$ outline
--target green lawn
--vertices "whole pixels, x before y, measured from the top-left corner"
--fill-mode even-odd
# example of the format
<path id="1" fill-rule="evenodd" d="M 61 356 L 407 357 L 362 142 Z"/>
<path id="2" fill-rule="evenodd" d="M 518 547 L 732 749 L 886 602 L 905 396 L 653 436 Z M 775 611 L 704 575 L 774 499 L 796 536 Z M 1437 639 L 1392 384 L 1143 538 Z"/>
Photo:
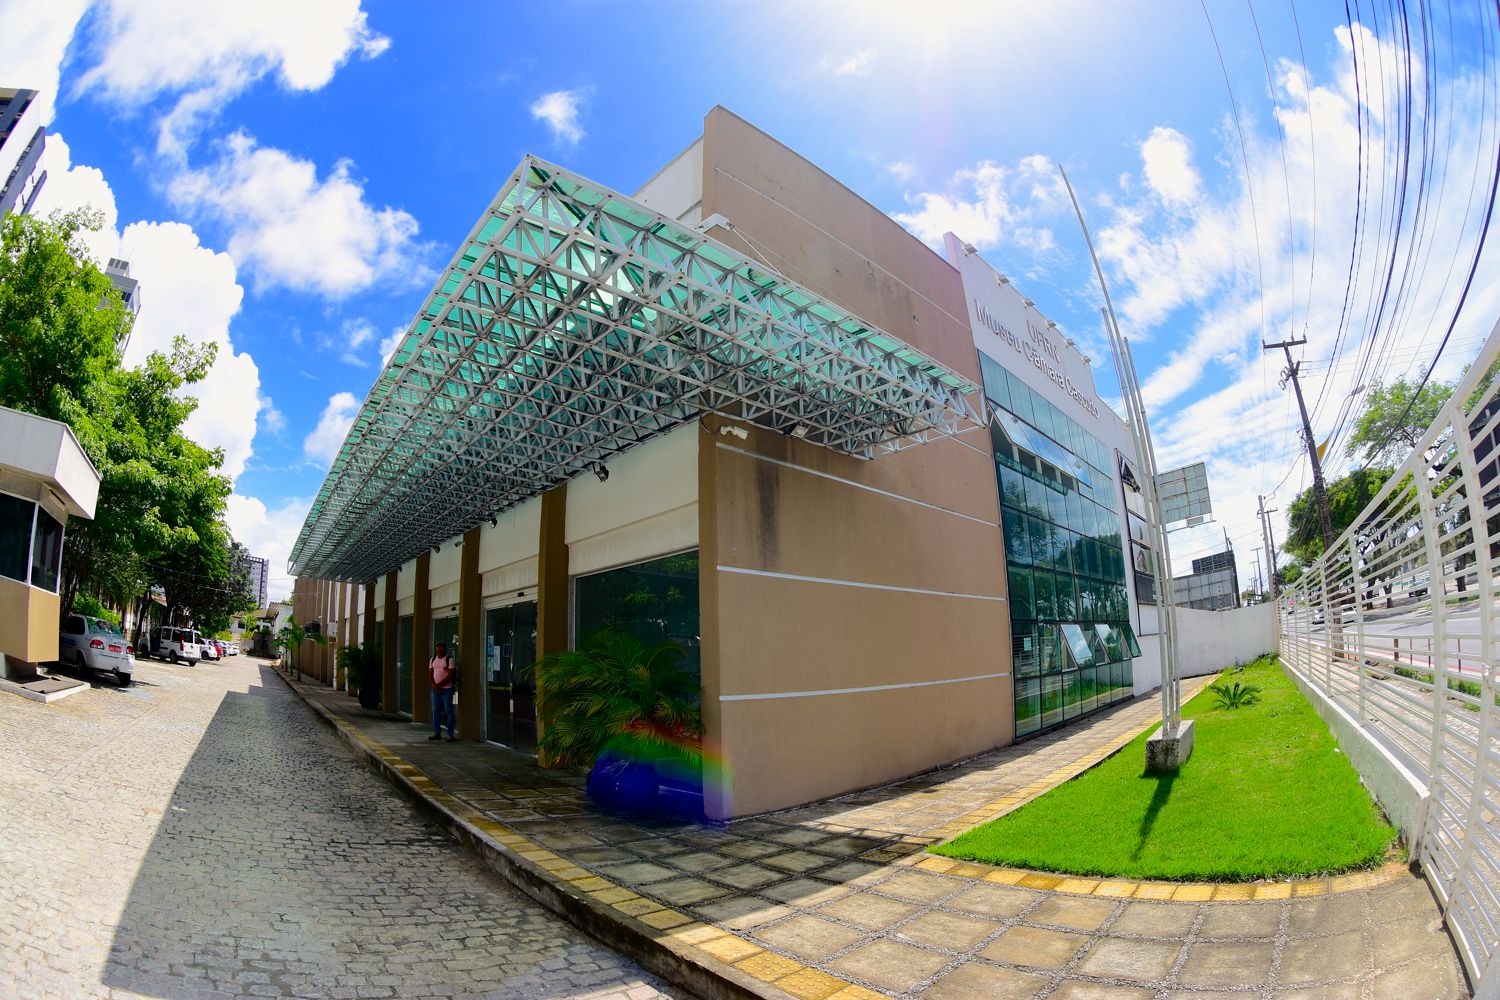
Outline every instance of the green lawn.
<path id="1" fill-rule="evenodd" d="M 1184 716 L 1196 719 L 1193 756 L 1176 774 L 1148 775 L 1144 772 L 1144 733 L 1106 761 L 1014 812 L 930 850 L 950 857 L 1065 873 L 1182 880 L 1229 881 L 1278 876 L 1310 876 L 1372 866 L 1383 860 L 1395 835 L 1359 781 L 1357 774 L 1316 713 L 1269 656 L 1223 678 L 1261 687 L 1261 701 L 1249 707 L 1222 710 L 1208 689 L 1184 705 Z"/>

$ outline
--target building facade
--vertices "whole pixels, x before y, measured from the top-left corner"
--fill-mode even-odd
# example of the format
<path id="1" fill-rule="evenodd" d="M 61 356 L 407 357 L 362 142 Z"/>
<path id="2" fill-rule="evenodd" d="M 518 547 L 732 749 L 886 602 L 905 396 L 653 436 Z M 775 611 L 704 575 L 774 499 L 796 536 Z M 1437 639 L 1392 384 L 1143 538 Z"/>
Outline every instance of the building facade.
<path id="1" fill-rule="evenodd" d="M 889 781 L 1049 730 L 1155 685 L 1135 641 L 1148 617 L 1137 595 L 1125 520 L 1134 493 L 1128 428 L 1098 397 L 1087 358 L 991 267 L 952 235 L 939 255 L 819 168 L 733 114 L 715 107 L 698 139 L 628 199 L 528 158 L 466 242 L 373 388 L 292 552 L 301 611 L 337 615 L 340 640 L 378 645 L 385 665 L 384 707 L 427 721 L 426 658 L 437 640 L 458 651 L 460 736 L 532 751 L 538 729 L 529 664 L 606 626 L 677 643 L 699 679 L 712 774 L 705 774 L 705 811 L 719 819 L 758 813 Z"/>
<path id="2" fill-rule="evenodd" d="M 45 146 L 45 128 L 40 121 L 35 89 L 0 88 L 0 216 L 9 213 L 25 214 L 30 212 L 46 178 L 46 172 L 40 168 L 40 159 Z"/>
<path id="3" fill-rule="evenodd" d="M 1240 607 L 1240 593 L 1235 556 L 1231 548 L 1226 551 L 1192 560 L 1192 574 L 1173 578 L 1173 602 L 1176 606 L 1205 610 L 1225 610 Z"/>
<path id="4" fill-rule="evenodd" d="M 246 560 L 252 587 L 257 595 L 256 608 L 267 608 L 268 595 L 269 563 L 267 559 L 250 555 Z"/>

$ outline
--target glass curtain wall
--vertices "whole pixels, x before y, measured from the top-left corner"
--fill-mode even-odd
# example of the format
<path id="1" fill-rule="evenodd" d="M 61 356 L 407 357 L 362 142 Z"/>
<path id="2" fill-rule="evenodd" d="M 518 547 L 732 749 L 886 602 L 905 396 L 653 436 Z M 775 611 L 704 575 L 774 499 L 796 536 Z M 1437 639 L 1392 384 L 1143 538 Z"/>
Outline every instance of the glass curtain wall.
<path id="1" fill-rule="evenodd" d="M 981 354 L 984 386 L 993 410 L 991 437 L 1000 493 L 1012 622 L 1016 728 L 1017 738 L 1050 729 L 1132 696 L 1131 656 L 1139 653 L 1130 625 L 1120 519 L 1116 507 L 1109 448 L 1000 364 Z"/>
<path id="2" fill-rule="evenodd" d="M 412 616 L 403 616 L 398 619 L 397 638 L 397 662 L 399 694 L 398 698 L 399 712 L 411 716 L 413 709 L 413 666 L 416 654 L 414 647 L 414 625 Z"/>

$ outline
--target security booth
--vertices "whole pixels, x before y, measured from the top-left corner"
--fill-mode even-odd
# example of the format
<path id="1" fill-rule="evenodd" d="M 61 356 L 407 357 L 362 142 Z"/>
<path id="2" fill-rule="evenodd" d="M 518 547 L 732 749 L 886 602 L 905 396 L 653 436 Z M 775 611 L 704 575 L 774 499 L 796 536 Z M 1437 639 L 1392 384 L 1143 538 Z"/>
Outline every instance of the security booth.
<path id="1" fill-rule="evenodd" d="M 93 519 L 101 478 L 67 424 L 0 406 L 0 675 L 9 678 L 32 676 L 38 663 L 58 658 L 62 550 L 69 517 Z"/>

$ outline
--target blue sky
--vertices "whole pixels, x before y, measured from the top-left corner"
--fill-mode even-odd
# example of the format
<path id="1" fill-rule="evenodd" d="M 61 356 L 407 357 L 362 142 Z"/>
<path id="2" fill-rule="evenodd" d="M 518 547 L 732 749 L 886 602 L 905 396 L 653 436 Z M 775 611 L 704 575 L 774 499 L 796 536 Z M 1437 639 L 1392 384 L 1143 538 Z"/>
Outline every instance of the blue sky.
<path id="1" fill-rule="evenodd" d="M 1395 95 L 1394 26 L 1375 19 L 1350 31 L 1339 4 L 1227 4 L 1197 4 L 888 2 L 718 4 L 557 2 L 545 5 L 278 0 L 246 6 L 166 1 L 0 0 L 2 81 L 52 95 L 45 209 L 92 203 L 109 217 L 95 251 L 130 258 L 145 302 L 132 354 L 163 346 L 177 333 L 221 345 L 191 431 L 225 453 L 235 484 L 230 527 L 283 574 L 271 589 L 288 590 L 283 561 L 344 429 L 382 364 L 382 343 L 410 320 L 434 277 L 524 152 L 534 152 L 620 190 L 632 190 L 699 134 L 704 112 L 721 103 L 800 151 L 935 246 L 949 227 L 970 241 L 1100 360 L 1099 292 L 1053 162 L 1064 163 L 1084 203 L 1125 330 L 1134 340 L 1164 464 L 1207 459 L 1221 522 L 1173 542 L 1182 559 L 1207 550 L 1227 529 L 1248 572 L 1256 544 L 1255 493 L 1272 491 L 1283 510 L 1304 478 L 1290 404 L 1257 340 L 1308 332 L 1307 369 L 1320 437 L 1335 431 L 1340 403 L 1356 385 L 1430 361 L 1457 296 L 1451 276 L 1434 264 L 1412 283 L 1400 317 L 1381 319 L 1370 292 L 1377 256 L 1350 309 L 1344 309 L 1357 162 L 1351 51 L 1360 57 L 1371 141 L 1395 136 L 1383 99 Z M 1464 244 L 1476 163 L 1493 163 L 1493 123 L 1480 111 L 1479 25 L 1458 21 L 1430 69 L 1450 183 L 1429 214 L 1438 262 Z M 1500 304 L 1490 258 L 1438 372 L 1449 376 L 1476 351 Z M 1359 368 L 1359 345 L 1380 337 L 1375 363 Z"/>

